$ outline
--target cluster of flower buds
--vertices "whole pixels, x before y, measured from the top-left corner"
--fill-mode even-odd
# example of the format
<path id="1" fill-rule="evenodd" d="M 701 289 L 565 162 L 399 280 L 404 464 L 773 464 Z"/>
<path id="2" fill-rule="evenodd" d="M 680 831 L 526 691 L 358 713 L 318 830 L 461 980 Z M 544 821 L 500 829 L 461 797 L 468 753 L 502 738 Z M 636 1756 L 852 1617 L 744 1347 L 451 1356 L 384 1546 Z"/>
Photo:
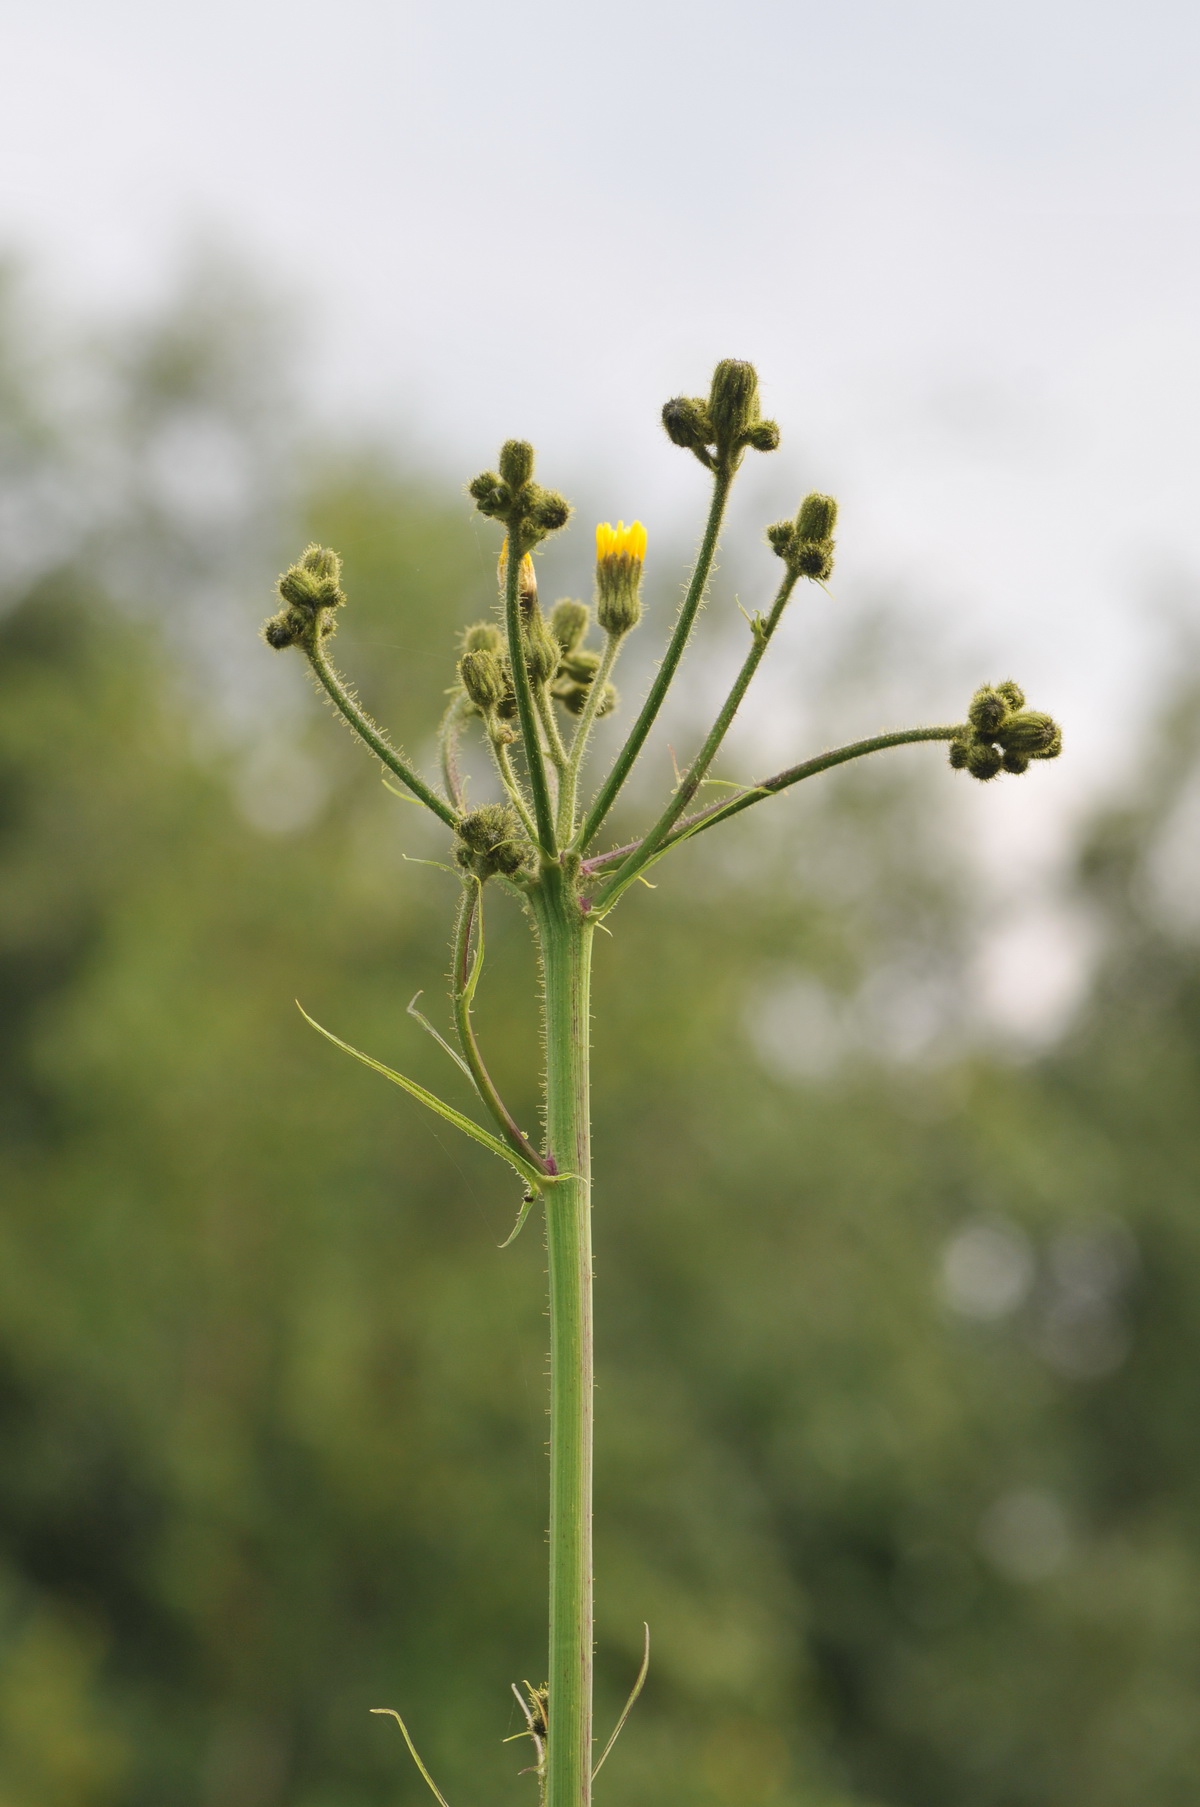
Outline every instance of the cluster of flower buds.
<path id="1" fill-rule="evenodd" d="M 794 520 L 785 520 L 768 527 L 766 536 L 776 553 L 796 575 L 823 582 L 829 578 L 833 569 L 834 539 L 838 505 L 832 497 L 814 492 L 805 497 Z"/>
<path id="2" fill-rule="evenodd" d="M 679 396 L 666 403 L 661 414 L 665 430 L 674 444 L 692 451 L 708 469 L 735 470 L 744 449 L 749 445 L 760 451 L 774 451 L 781 441 L 777 423 L 761 418 L 757 374 L 753 365 L 743 360 L 721 360 L 715 369 L 708 398 Z"/>
<path id="3" fill-rule="evenodd" d="M 273 649 L 282 650 L 294 644 L 312 650 L 335 631 L 335 610 L 346 602 L 346 597 L 340 586 L 341 562 L 337 553 L 312 543 L 303 553 L 300 560 L 278 578 L 276 588 L 283 607 L 264 624 L 263 637 Z"/>
<path id="4" fill-rule="evenodd" d="M 960 734 L 950 744 L 949 756 L 952 767 L 969 771 L 973 777 L 986 782 L 1004 771 L 1018 775 L 1026 771 L 1031 761 L 1057 758 L 1062 748 L 1062 730 L 1050 715 L 1025 709 L 1025 693 L 1011 679 L 994 686 L 985 686 L 976 691 Z"/>
<path id="5" fill-rule="evenodd" d="M 507 803 L 485 804 L 461 817 L 456 830 L 456 860 L 463 870 L 474 874 L 482 881 L 498 873 L 510 877 L 533 862 L 533 849 L 523 833 L 515 810 Z"/>
<path id="6" fill-rule="evenodd" d="M 505 442 L 499 454 L 499 473 L 487 471 L 474 478 L 468 487 L 479 511 L 488 517 L 503 521 L 518 548 L 524 554 L 552 532 L 562 528 L 570 517 L 570 504 L 558 493 L 545 489 L 533 481 L 534 449 L 527 441 L 513 439 Z"/>

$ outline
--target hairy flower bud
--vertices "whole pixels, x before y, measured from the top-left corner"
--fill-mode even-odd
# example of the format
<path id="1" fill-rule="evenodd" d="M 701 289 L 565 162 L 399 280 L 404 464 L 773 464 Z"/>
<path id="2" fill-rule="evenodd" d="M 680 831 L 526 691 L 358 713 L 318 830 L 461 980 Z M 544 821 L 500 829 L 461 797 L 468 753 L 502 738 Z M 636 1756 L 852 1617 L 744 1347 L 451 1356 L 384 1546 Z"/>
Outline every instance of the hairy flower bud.
<path id="1" fill-rule="evenodd" d="M 662 412 L 663 425 L 672 443 L 684 449 L 698 451 L 715 442 L 715 431 L 706 403 L 702 398 L 679 396 L 665 403 Z"/>
<path id="2" fill-rule="evenodd" d="M 718 446 L 734 446 L 743 439 L 748 429 L 756 425 L 760 418 L 757 372 L 752 364 L 744 360 L 726 359 L 718 363 L 713 375 L 708 406 Z"/>
<path id="3" fill-rule="evenodd" d="M 461 643 L 463 653 L 481 650 L 487 650 L 498 655 L 502 652 L 504 645 L 503 633 L 498 625 L 490 620 L 469 625 L 463 632 Z"/>
<path id="4" fill-rule="evenodd" d="M 511 439 L 504 442 L 499 455 L 499 469 L 501 478 L 515 491 L 522 489 L 531 479 L 534 467 L 534 448 L 528 441 Z"/>
<path id="5" fill-rule="evenodd" d="M 496 709 L 504 699 L 507 689 L 505 672 L 496 653 L 489 648 L 483 647 L 464 653 L 459 662 L 459 675 L 469 700 L 485 715 Z"/>
<path id="6" fill-rule="evenodd" d="M 311 650 L 334 630 L 334 611 L 347 600 L 340 586 L 341 562 L 337 554 L 328 548 L 310 543 L 298 561 L 276 580 L 277 593 L 285 606 L 264 625 L 263 636 L 276 651 L 298 644 Z"/>
<path id="7" fill-rule="evenodd" d="M 1010 713 L 1009 702 L 995 687 L 983 686 L 976 691 L 968 711 L 968 720 L 978 735 L 987 740 L 994 738 Z"/>
<path id="8" fill-rule="evenodd" d="M 620 521 L 615 528 L 608 522 L 597 525 L 596 533 L 596 564 L 597 616 L 600 626 L 610 635 L 624 635 L 637 625 L 641 617 L 640 587 L 647 539 L 645 527 L 638 521 L 627 526 Z"/>
<path id="9" fill-rule="evenodd" d="M 460 865 L 484 880 L 498 871 L 512 877 L 530 859 L 531 849 L 523 836 L 518 817 L 509 804 L 496 803 L 482 806 L 462 817 L 457 829 L 458 842 L 457 857 Z"/>
<path id="10" fill-rule="evenodd" d="M 796 519 L 796 533 L 799 540 L 806 541 L 823 541 L 832 539 L 836 526 L 839 505 L 833 497 L 817 492 L 810 492 L 802 501 Z"/>
<path id="11" fill-rule="evenodd" d="M 1030 758 L 1054 757 L 1061 747 L 1061 732 L 1050 715 L 1037 711 L 1026 711 L 1009 716 L 997 733 L 997 738 L 1006 751 L 1022 754 Z"/>
<path id="12" fill-rule="evenodd" d="M 549 629 L 564 654 L 574 651 L 582 642 L 589 626 L 590 612 L 587 603 L 565 597 L 555 603 L 549 616 Z"/>
<path id="13" fill-rule="evenodd" d="M 1003 755 L 994 747 L 984 742 L 975 741 L 969 746 L 967 757 L 967 768 L 973 777 L 982 781 L 990 780 L 999 774 L 1003 765 Z"/>
<path id="14" fill-rule="evenodd" d="M 530 679 L 536 685 L 547 683 L 557 670 L 561 654 L 561 647 L 548 629 L 540 610 L 534 605 L 525 624 L 524 638 L 525 659 Z"/>

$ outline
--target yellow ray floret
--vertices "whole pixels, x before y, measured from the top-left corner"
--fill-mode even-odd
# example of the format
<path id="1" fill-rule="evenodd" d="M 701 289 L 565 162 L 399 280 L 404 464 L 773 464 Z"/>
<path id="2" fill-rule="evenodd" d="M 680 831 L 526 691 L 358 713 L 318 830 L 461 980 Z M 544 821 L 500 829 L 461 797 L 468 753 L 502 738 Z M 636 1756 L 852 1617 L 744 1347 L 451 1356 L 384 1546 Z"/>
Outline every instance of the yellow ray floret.
<path id="1" fill-rule="evenodd" d="M 627 526 L 620 520 L 615 527 L 608 522 L 597 524 L 596 535 L 597 561 L 601 562 L 626 556 L 639 564 L 644 561 L 647 542 L 646 528 L 639 520 Z"/>

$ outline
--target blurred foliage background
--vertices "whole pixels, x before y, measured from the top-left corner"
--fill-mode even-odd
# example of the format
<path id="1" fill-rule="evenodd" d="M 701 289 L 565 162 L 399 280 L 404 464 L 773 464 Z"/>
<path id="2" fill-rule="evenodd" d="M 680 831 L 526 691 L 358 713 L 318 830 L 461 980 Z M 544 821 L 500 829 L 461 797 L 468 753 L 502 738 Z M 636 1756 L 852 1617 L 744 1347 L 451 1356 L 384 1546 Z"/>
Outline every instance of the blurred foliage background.
<path id="1" fill-rule="evenodd" d="M 279 561 L 314 534 L 342 549 L 351 599 L 338 652 L 374 708 L 425 754 L 461 626 L 489 608 L 492 561 L 462 496 L 366 446 L 332 444 L 296 417 L 282 323 L 211 270 L 158 318 L 67 345 L 9 291 L 0 382 L 4 608 L 0 624 L 0 1193 L 0 1807 L 362 1807 L 423 1797 L 395 1727 L 367 1709 L 400 1706 L 452 1803 L 532 1799 L 509 1683 L 542 1675 L 545 1510 L 543 1254 L 535 1227 L 500 1255 L 518 1197 L 503 1171 L 310 1034 L 292 1004 L 453 1097 L 458 1080 L 403 1009 L 417 987 L 438 1015 L 453 893 L 440 841 L 255 635 Z M 1016 1059 L 973 1021 L 966 978 L 983 889 L 961 825 L 983 795 L 923 753 L 832 776 L 686 850 L 624 905 L 599 953 L 596 1026 L 600 1725 L 617 1712 L 652 1624 L 652 1678 L 600 1785 L 600 1800 L 719 1807 L 1190 1807 L 1200 1788 L 1200 1216 L 1197 692 L 1177 691 L 1123 796 L 1098 803 L 1077 848 L 1070 904 L 1098 950 L 1087 995 L 1054 1045 Z M 895 693 L 959 710 L 970 685 L 874 616 L 858 631 L 847 608 L 806 733 L 870 728 Z M 479 1021 L 504 1089 L 536 1111 L 532 962 L 524 923 L 496 899 Z"/>

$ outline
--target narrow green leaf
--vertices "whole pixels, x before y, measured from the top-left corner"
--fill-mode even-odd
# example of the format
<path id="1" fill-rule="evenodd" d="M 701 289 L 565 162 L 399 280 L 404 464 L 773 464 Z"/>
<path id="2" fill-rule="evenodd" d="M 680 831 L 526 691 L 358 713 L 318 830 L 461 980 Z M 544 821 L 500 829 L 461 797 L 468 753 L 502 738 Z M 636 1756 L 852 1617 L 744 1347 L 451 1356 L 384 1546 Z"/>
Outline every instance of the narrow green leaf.
<path id="1" fill-rule="evenodd" d="M 310 1017 L 297 1000 L 297 1007 L 307 1022 L 326 1039 L 370 1068 L 384 1076 L 470 1138 L 493 1152 L 515 1169 L 535 1192 L 563 1176 L 550 1176 L 540 1172 L 495 1136 L 421 1086 L 334 1035 Z"/>
<path id="2" fill-rule="evenodd" d="M 442 1807 L 448 1807 L 448 1804 L 435 1783 L 416 1749 L 405 1723 L 398 1712 L 393 1709 L 370 1709 L 371 1713 L 393 1717 L 399 1725 L 409 1750 L 418 1769 L 434 1795 Z"/>

